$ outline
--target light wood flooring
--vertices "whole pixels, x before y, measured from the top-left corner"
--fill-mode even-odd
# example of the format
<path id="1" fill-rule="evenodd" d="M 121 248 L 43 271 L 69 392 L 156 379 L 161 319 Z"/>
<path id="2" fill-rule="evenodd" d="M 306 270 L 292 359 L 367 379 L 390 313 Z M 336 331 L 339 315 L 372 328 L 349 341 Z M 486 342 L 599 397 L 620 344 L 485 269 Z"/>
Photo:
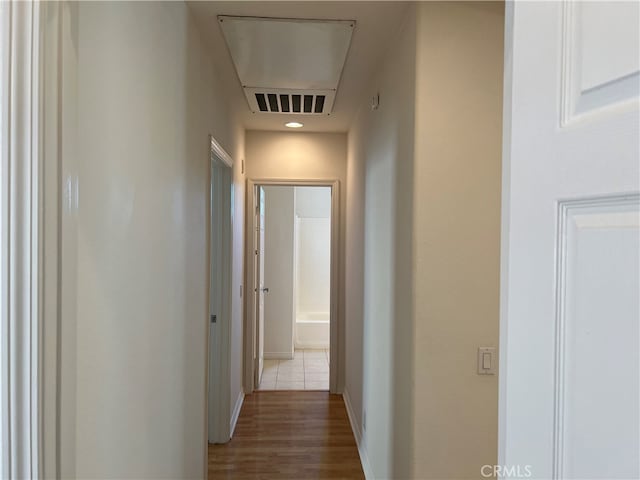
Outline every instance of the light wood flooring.
<path id="1" fill-rule="evenodd" d="M 364 479 L 357 448 L 347 415 L 342 396 L 316 391 L 260 391 L 246 396 L 232 440 L 224 445 L 209 445 L 208 479 Z"/>

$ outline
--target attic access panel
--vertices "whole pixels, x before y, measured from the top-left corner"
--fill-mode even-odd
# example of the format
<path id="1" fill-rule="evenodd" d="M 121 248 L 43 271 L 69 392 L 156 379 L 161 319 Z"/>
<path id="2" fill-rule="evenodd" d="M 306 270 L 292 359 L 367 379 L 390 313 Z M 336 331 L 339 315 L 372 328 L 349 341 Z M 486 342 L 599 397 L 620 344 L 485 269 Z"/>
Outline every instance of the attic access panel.
<path id="1" fill-rule="evenodd" d="M 296 112 L 300 114 L 315 115 L 330 114 L 349 48 L 355 21 L 333 20 L 283 19 L 248 17 L 219 16 L 218 19 L 236 70 L 251 109 L 255 112 L 284 113 Z M 294 108 L 294 103 L 299 100 L 303 103 L 300 109 Z"/>

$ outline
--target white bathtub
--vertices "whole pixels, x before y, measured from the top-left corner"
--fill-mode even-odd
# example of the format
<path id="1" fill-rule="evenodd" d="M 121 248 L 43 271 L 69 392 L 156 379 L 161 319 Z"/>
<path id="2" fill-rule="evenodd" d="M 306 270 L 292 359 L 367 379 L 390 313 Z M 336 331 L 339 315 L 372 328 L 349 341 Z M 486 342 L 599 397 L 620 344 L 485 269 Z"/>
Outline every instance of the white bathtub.
<path id="1" fill-rule="evenodd" d="M 328 349 L 330 340 L 330 317 L 329 312 L 298 312 L 295 324 L 295 348 L 301 348 Z"/>

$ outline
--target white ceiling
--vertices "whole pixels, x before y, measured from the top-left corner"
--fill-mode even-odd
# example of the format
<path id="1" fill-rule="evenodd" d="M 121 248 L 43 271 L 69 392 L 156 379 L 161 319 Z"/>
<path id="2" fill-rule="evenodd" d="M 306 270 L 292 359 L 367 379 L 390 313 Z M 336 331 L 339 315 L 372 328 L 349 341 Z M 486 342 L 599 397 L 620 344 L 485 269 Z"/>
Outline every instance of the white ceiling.
<path id="1" fill-rule="evenodd" d="M 283 123 L 294 120 L 301 121 L 306 125 L 298 131 L 326 132 L 347 132 L 359 105 L 372 93 L 367 90 L 387 47 L 398 31 L 404 18 L 408 2 L 395 1 L 391 2 L 367 1 L 352 2 L 332 1 L 309 2 L 305 1 L 271 2 L 230 1 L 226 2 L 188 2 L 211 52 L 221 80 L 232 94 L 232 104 L 239 112 L 245 127 L 250 130 L 287 130 Z M 251 113 L 238 79 L 217 19 L 217 15 L 287 18 L 346 20 L 356 20 L 356 26 L 337 94 L 332 114 L 328 116 L 307 116 L 300 118 L 293 114 Z"/>

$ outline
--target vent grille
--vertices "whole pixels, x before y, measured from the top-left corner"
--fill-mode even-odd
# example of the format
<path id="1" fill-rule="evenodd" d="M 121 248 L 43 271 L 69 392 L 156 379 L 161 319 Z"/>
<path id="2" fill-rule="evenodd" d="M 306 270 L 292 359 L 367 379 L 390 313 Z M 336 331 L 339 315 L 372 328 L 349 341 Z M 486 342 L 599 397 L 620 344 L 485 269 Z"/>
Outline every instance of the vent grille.
<path id="1" fill-rule="evenodd" d="M 319 114 L 323 113 L 323 108 L 325 103 L 326 95 L 301 95 L 297 94 L 291 95 L 279 94 L 281 95 L 272 94 L 256 93 L 255 97 L 258 105 L 259 111 L 273 113 L 305 113 L 310 114 L 312 113 Z M 292 109 L 289 108 L 292 104 Z"/>
<path id="2" fill-rule="evenodd" d="M 315 115 L 323 115 L 330 114 L 335 96 L 335 91 L 331 90 L 327 91 L 288 91 L 265 89 L 256 89 L 244 88 L 251 108 L 256 113 L 265 113 Z"/>

